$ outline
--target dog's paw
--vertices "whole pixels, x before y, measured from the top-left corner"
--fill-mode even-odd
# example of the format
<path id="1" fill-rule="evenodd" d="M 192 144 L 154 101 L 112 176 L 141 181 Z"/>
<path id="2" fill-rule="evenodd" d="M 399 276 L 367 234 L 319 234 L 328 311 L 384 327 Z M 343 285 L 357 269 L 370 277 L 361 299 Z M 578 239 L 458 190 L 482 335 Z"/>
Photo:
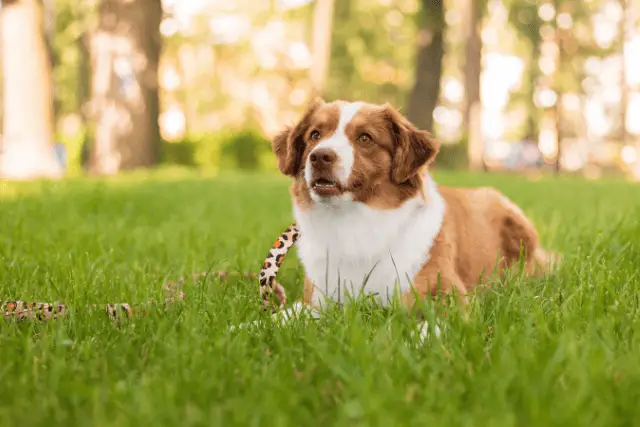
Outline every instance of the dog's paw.
<path id="1" fill-rule="evenodd" d="M 417 331 L 412 331 L 412 338 L 419 342 L 423 342 L 427 340 L 431 335 L 431 331 L 428 322 L 424 320 L 419 326 Z M 441 335 L 441 331 L 438 325 L 436 324 L 433 329 L 433 334 L 438 339 Z"/>
<path id="2" fill-rule="evenodd" d="M 433 336 L 440 339 L 441 333 L 441 328 L 436 324 L 433 328 L 433 334 L 427 321 L 423 321 L 418 325 L 417 329 L 412 330 L 409 335 L 409 340 L 404 342 L 406 345 L 415 344 L 420 344 L 424 343 Z"/>
<path id="3" fill-rule="evenodd" d="M 284 310 L 282 310 L 271 315 L 274 324 L 278 326 L 283 326 L 296 319 L 306 319 L 307 317 L 318 318 L 320 314 L 315 310 L 311 310 L 304 304 L 300 302 L 296 302 L 290 307 Z M 263 320 L 258 320 L 253 322 L 238 324 L 240 325 L 231 325 L 229 329 L 231 331 L 235 331 L 241 329 L 256 329 L 259 327 L 263 326 L 267 323 Z"/>
<path id="4" fill-rule="evenodd" d="M 248 330 L 257 329 L 260 325 L 262 322 L 258 321 L 255 321 L 251 322 L 243 323 L 235 325 L 230 325 L 229 327 L 229 331 L 232 332 L 236 332 L 240 330 Z"/>
<path id="5" fill-rule="evenodd" d="M 416 344 L 421 344 L 425 342 L 433 336 L 440 339 L 441 333 L 441 328 L 436 324 L 433 328 L 433 334 L 427 321 L 423 321 L 417 325 L 417 328 L 410 331 L 407 331 L 409 335 L 402 334 L 404 343 L 407 346 L 412 346 Z M 391 331 L 391 323 L 388 326 L 390 333 Z"/>

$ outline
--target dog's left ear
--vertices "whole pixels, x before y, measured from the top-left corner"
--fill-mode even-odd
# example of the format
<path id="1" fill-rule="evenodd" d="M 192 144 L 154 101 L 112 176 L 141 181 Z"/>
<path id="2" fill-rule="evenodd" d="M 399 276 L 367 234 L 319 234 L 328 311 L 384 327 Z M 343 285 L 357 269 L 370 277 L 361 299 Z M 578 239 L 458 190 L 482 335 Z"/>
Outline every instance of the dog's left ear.
<path id="1" fill-rule="evenodd" d="M 418 172 L 420 168 L 432 162 L 439 150 L 439 143 L 433 138 L 429 132 L 418 129 L 401 114 L 388 104 L 385 107 L 385 112 L 390 125 L 390 129 L 394 140 L 394 151 L 392 163 L 391 176 L 392 180 L 397 184 L 402 184 L 412 179 Z"/>

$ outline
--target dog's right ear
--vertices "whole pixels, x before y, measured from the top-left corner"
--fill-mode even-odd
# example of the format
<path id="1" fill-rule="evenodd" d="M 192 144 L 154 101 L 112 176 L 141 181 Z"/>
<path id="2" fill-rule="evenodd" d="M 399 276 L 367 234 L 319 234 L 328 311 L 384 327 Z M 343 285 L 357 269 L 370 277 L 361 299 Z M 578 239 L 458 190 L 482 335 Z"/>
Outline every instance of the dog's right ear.
<path id="1" fill-rule="evenodd" d="M 311 115 L 325 102 L 318 98 L 310 103 L 306 113 L 300 121 L 294 128 L 288 127 L 275 136 L 272 142 L 272 150 L 277 157 L 279 170 L 285 175 L 294 177 L 298 175 L 303 165 L 303 155 L 306 147 L 306 143 L 304 138 L 310 124 Z"/>
<path id="2" fill-rule="evenodd" d="M 283 174 L 291 176 L 295 174 L 293 171 L 295 167 L 295 160 L 289 158 L 288 151 L 289 138 L 290 138 L 293 128 L 287 127 L 273 138 L 272 143 L 272 149 L 278 161 L 278 168 Z"/>

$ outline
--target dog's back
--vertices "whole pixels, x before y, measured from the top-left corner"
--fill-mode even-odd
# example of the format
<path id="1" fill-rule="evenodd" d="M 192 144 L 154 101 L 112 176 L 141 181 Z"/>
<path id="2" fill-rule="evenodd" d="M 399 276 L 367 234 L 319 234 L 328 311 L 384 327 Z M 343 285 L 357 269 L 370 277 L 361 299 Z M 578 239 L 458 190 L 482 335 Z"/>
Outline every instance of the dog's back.
<path id="1" fill-rule="evenodd" d="M 537 267 L 540 270 L 557 261 L 554 254 L 549 253 L 539 246 L 538 234 L 534 226 L 521 209 L 498 191 L 492 188 L 455 188 L 440 186 L 439 190 L 447 205 L 442 234 L 453 252 L 457 273 L 469 290 L 475 286 L 480 278 L 496 272 L 496 266 L 501 274 L 508 268 L 519 262 L 521 255 L 523 255 L 528 273 L 534 273 Z"/>

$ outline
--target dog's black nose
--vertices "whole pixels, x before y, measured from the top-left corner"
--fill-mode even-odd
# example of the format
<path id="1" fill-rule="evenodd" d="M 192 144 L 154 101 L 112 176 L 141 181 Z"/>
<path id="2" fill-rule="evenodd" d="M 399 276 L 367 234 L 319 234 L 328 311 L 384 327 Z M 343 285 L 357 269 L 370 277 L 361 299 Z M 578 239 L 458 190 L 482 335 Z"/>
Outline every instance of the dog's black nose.
<path id="1" fill-rule="evenodd" d="M 337 156 L 334 150 L 326 148 L 321 148 L 313 151 L 310 155 L 310 160 L 311 164 L 315 167 L 327 167 L 332 165 L 337 161 Z"/>

